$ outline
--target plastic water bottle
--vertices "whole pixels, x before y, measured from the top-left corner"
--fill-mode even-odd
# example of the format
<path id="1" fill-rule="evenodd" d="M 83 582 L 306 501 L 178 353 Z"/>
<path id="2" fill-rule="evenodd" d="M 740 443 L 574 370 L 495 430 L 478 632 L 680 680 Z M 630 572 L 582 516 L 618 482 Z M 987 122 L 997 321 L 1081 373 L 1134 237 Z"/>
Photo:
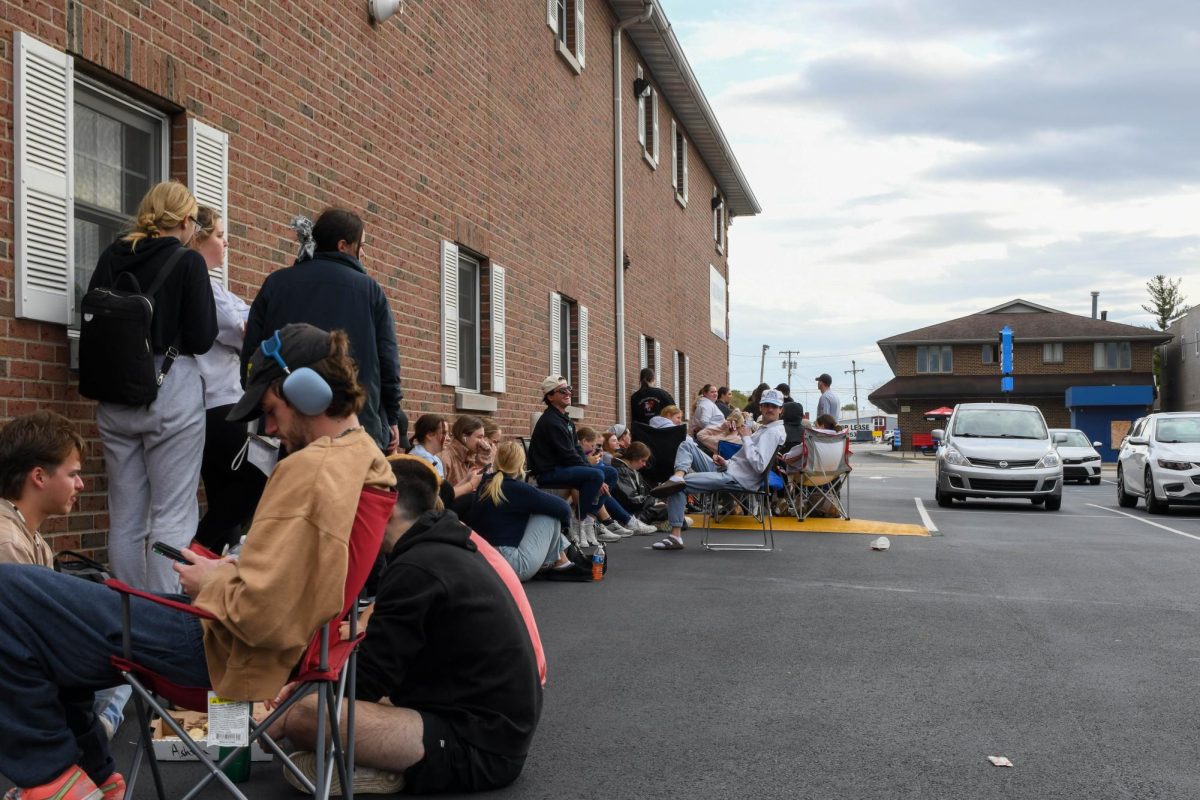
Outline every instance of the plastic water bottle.
<path id="1" fill-rule="evenodd" d="M 606 559 L 606 554 L 603 544 L 600 544 L 592 555 L 592 573 L 593 581 L 599 581 L 603 579 L 604 575 L 604 570 Z"/>

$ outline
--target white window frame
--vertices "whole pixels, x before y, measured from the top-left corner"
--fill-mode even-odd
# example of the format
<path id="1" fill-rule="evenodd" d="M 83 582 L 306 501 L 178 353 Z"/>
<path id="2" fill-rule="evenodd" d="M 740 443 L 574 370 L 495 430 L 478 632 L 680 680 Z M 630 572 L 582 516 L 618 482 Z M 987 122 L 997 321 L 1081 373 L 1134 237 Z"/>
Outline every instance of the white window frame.
<path id="1" fill-rule="evenodd" d="M 675 120 L 672 120 L 672 184 L 675 194 L 675 199 L 682 207 L 686 208 L 688 200 L 688 144 L 686 136 Z"/>
<path id="2" fill-rule="evenodd" d="M 227 236 L 230 226 L 228 210 L 229 135 L 194 118 L 189 118 L 187 134 L 188 142 L 188 185 L 198 203 L 215 208 L 224 220 Z M 228 288 L 228 252 L 226 251 L 222 264 L 209 270 L 211 277 Z"/>
<path id="3" fill-rule="evenodd" d="M 672 350 L 673 395 L 677 405 L 682 409 L 686 404 L 686 399 L 680 400 L 680 393 L 681 371 L 680 367 L 681 361 L 681 353 L 676 350 Z"/>
<path id="4" fill-rule="evenodd" d="M 647 368 L 648 364 L 648 346 L 647 337 L 643 334 L 639 334 L 639 370 Z"/>
<path id="5" fill-rule="evenodd" d="M 576 74 L 581 74 L 586 65 L 586 40 L 585 33 L 586 11 L 586 0 L 547 0 L 547 24 L 554 34 L 554 48 Z M 564 20 L 560 23 L 558 11 L 561 4 L 564 10 Z"/>
<path id="6" fill-rule="evenodd" d="M 573 405 L 586 406 L 589 401 L 590 367 L 589 348 L 589 312 L 587 307 L 556 292 L 550 292 L 549 308 L 550 344 L 549 375 L 563 375 L 568 381 L 573 381 L 571 372 L 575 371 Z M 562 365 L 563 338 L 564 331 L 569 338 L 572 313 L 576 324 L 576 343 L 573 349 L 568 341 L 566 348 L 568 359 L 573 359 L 574 370 L 572 364 Z M 564 321 L 563 314 L 564 310 L 568 313 Z"/>
<path id="7" fill-rule="evenodd" d="M 490 292 L 489 296 L 490 322 L 490 361 L 491 371 L 490 390 L 495 393 L 503 393 L 507 392 L 506 381 L 507 358 L 506 352 L 506 269 L 500 264 L 490 263 Z"/>
<path id="8" fill-rule="evenodd" d="M 458 388 L 465 392 L 482 393 L 482 328 L 481 305 L 483 264 L 480 260 L 468 254 L 463 253 L 460 248 L 457 265 L 458 275 L 457 287 L 459 292 L 460 300 L 456 302 L 457 316 L 455 321 L 458 326 Z M 468 309 L 475 333 L 470 342 L 465 342 L 462 330 L 463 309 L 461 304 L 462 284 L 464 268 L 473 272 L 474 292 L 474 309 Z M 464 348 L 473 348 L 474 362 L 474 371 L 472 375 L 465 374 L 464 359 Z"/>
<path id="9" fill-rule="evenodd" d="M 657 90 L 651 83 L 649 96 L 638 98 L 638 138 L 641 145 L 643 158 L 652 170 L 656 170 L 659 163 L 660 142 L 659 107 Z M 644 79 L 643 69 L 640 63 L 637 68 L 637 75 L 638 79 Z M 649 127 L 650 141 L 646 140 Z M 646 115 L 649 108 L 649 119 Z"/>
<path id="10" fill-rule="evenodd" d="M 464 253 L 457 243 L 443 240 L 441 244 L 441 352 L 442 384 L 451 386 L 465 394 L 506 393 L 506 268 L 479 255 Z M 477 388 L 463 387 L 459 322 L 459 263 L 465 257 L 478 267 L 475 317 L 477 358 L 476 366 L 478 373 L 475 381 Z M 482 305 L 485 286 L 489 289 L 490 357 L 489 385 L 484 386 L 483 349 L 483 322 Z M 485 268 L 488 275 L 486 283 L 484 277 Z"/>
<path id="11" fill-rule="evenodd" d="M 1128 371 L 1132 369 L 1132 349 L 1130 341 L 1112 341 L 1108 342 L 1095 342 L 1093 364 L 1095 371 Z M 1109 346 L 1115 347 L 1116 366 L 1110 365 L 1108 357 Z"/>
<path id="12" fill-rule="evenodd" d="M 1042 360 L 1044 364 L 1060 364 L 1064 362 L 1064 347 L 1062 342 L 1047 342 L 1043 344 L 1043 353 Z"/>

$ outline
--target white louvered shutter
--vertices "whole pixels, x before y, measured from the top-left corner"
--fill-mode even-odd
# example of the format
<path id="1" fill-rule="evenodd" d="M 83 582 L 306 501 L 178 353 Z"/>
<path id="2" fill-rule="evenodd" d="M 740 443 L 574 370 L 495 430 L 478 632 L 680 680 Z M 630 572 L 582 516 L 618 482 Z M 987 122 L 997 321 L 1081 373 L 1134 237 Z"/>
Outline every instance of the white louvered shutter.
<path id="1" fill-rule="evenodd" d="M 458 279 L 458 246 L 450 241 L 442 241 L 441 248 L 442 291 L 442 384 L 454 386 L 459 386 L 459 321 L 458 298 L 459 294 Z"/>
<path id="2" fill-rule="evenodd" d="M 683 408 L 686 404 L 686 398 L 681 398 L 680 391 L 680 380 L 679 357 L 680 355 L 678 351 L 672 351 L 673 394 L 676 404 Z"/>
<path id="3" fill-rule="evenodd" d="M 586 13 L 585 0 L 576 0 L 575 7 L 576 15 L 575 44 L 576 58 L 581 68 L 585 66 L 585 19 Z"/>
<path id="4" fill-rule="evenodd" d="M 557 293 L 551 291 L 549 300 L 550 304 L 549 314 L 550 334 L 549 338 L 550 348 L 549 375 L 554 376 L 561 374 L 560 348 L 561 344 L 561 296 Z"/>
<path id="5" fill-rule="evenodd" d="M 648 97 L 639 97 L 637 101 L 638 105 L 638 116 L 637 120 L 638 134 L 638 139 L 645 149 L 647 143 L 645 134 L 646 126 L 646 120 Z M 637 66 L 637 79 L 643 79 L 643 71 L 641 65 Z"/>
<path id="6" fill-rule="evenodd" d="M 694 404 L 690 388 L 690 359 L 685 353 L 682 357 L 683 375 L 683 389 L 684 403 L 682 407 L 684 411 L 684 417 L 690 419 L 691 415 L 690 410 Z"/>
<path id="7" fill-rule="evenodd" d="M 664 385 L 665 377 L 665 372 L 662 361 L 661 352 L 661 343 L 656 340 L 654 343 L 654 367 L 658 381 L 659 386 Z"/>
<path id="8" fill-rule="evenodd" d="M 547 24 L 557 35 L 558 31 L 556 0 L 547 0 Z"/>
<path id="9" fill-rule="evenodd" d="M 688 201 L 688 144 L 686 136 L 680 136 L 681 146 L 682 187 L 681 192 L 685 206 Z"/>
<path id="10" fill-rule="evenodd" d="M 229 137 L 226 133 L 192 118 L 188 122 L 188 185 L 198 203 L 217 209 L 225 222 L 227 232 L 229 230 L 228 205 L 228 163 Z M 210 276 L 228 286 L 227 252 L 226 259 L 218 268 L 210 269 Z"/>
<path id="11" fill-rule="evenodd" d="M 676 123 L 672 119 L 671 130 L 672 152 L 672 186 L 678 192 L 680 187 L 679 183 L 678 154 L 677 150 L 678 146 L 678 140 L 676 130 Z"/>
<path id="12" fill-rule="evenodd" d="M 498 393 L 506 392 L 506 348 L 505 309 L 506 299 L 505 295 L 506 269 L 499 265 L 491 264 L 491 294 L 490 298 L 491 318 L 491 391 Z"/>
<path id="13" fill-rule="evenodd" d="M 578 396 L 578 404 L 586 406 L 588 402 L 589 387 L 588 318 L 588 308 L 581 305 L 578 308 L 579 329 L 578 334 L 578 368 L 579 384 L 577 388 Z"/>
<path id="14" fill-rule="evenodd" d="M 657 164 L 660 152 L 659 111 L 658 94 L 656 90 L 652 90 L 650 98 L 653 127 L 653 158 Z"/>
<path id="15" fill-rule="evenodd" d="M 648 365 L 647 360 L 648 356 L 647 347 L 647 343 L 645 335 L 639 335 L 639 369 L 645 369 Z"/>
<path id="16" fill-rule="evenodd" d="M 14 40 L 14 129 L 15 315 L 63 325 L 72 319 L 74 300 L 73 167 L 73 63 L 70 57 L 18 30 Z"/>

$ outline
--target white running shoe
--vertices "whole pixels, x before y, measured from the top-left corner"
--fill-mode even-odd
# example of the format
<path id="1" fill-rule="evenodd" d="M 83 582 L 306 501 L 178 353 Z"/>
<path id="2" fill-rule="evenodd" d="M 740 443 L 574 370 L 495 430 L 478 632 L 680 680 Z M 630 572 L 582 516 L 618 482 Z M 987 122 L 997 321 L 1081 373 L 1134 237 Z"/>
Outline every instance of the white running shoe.
<path id="1" fill-rule="evenodd" d="M 631 529 L 633 535 L 649 535 L 657 532 L 658 530 L 656 526 L 643 522 L 634 516 L 628 523 L 627 528 Z"/>

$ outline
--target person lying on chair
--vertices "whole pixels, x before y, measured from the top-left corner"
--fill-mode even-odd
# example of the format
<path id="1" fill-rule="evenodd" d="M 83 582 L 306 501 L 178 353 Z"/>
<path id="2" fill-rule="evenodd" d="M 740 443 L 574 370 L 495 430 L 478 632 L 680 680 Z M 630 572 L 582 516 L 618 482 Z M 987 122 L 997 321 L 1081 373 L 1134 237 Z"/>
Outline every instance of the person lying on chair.
<path id="1" fill-rule="evenodd" d="M 267 434 L 281 437 L 291 454 L 277 465 L 268 481 L 239 558 L 208 559 L 183 551 L 190 564 L 174 566 L 189 597 L 174 596 L 216 616 L 206 620 L 134 595 L 131 601 L 132 660 L 178 685 L 211 687 L 223 698 L 250 701 L 275 697 L 298 662 L 315 629 L 341 611 L 348 558 L 347 544 L 363 487 L 390 488 L 396 480 L 375 441 L 361 429 L 356 413 L 364 400 L 346 335 L 299 324 L 281 328 L 272 357 L 260 350 L 252 357 L 246 391 L 228 417 L 236 422 L 264 414 Z M 18 786 L 5 797 L 23 800 L 122 800 L 125 790 L 92 707 L 95 692 L 123 683 L 111 660 L 122 655 L 122 596 L 108 588 L 34 565 L 0 565 L 0 672 L 0 772 Z"/>
<path id="2" fill-rule="evenodd" d="M 484 791 L 508 785 L 521 773 L 542 707 L 542 685 L 531 635 L 509 589 L 472 540 L 472 531 L 451 511 L 435 510 L 437 479 L 425 465 L 399 459 L 392 462 L 397 478 L 397 502 L 383 542 L 388 561 L 359 653 L 356 672 L 354 794 L 433 793 Z M 301 752 L 292 759 L 311 778 L 317 724 L 316 699 L 308 696 L 277 721 L 270 732 L 273 737 L 286 736 Z M 284 770 L 285 779 L 304 791 L 290 771 Z M 335 774 L 333 794 L 343 794 Z M 287 698 L 290 685 L 271 705 Z"/>
<path id="3" fill-rule="evenodd" d="M 784 440 L 785 434 L 780 415 L 784 397 L 776 390 L 768 389 L 763 392 L 759 401 L 761 424 L 752 434 L 746 424 L 738 431 L 742 438 L 742 448 L 728 460 L 719 455 L 709 458 L 685 440 L 677 451 L 674 476 L 650 490 L 653 496 L 668 498 L 668 518 L 672 534 L 652 546 L 657 550 L 683 550 L 682 533 L 686 492 L 716 492 L 724 488 L 752 490 L 761 479 L 771 459 Z"/>

